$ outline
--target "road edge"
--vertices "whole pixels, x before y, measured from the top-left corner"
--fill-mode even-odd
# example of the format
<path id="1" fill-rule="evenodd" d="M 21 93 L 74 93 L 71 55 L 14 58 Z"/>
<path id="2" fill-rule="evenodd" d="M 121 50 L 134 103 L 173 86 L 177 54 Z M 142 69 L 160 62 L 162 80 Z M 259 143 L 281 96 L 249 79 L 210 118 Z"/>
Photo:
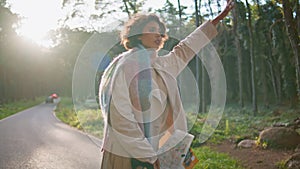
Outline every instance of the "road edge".
<path id="1" fill-rule="evenodd" d="M 101 148 L 102 146 L 102 139 L 96 137 L 82 130 L 79 130 L 79 129 L 69 125 L 60 120 L 56 115 L 55 109 L 56 111 L 57 107 L 57 104 L 60 102 L 57 102 L 54 107 L 52 113 L 56 120 L 74 130 L 75 130 L 80 133 L 88 137 L 89 141 L 90 139 L 91 141 L 96 147 Z"/>

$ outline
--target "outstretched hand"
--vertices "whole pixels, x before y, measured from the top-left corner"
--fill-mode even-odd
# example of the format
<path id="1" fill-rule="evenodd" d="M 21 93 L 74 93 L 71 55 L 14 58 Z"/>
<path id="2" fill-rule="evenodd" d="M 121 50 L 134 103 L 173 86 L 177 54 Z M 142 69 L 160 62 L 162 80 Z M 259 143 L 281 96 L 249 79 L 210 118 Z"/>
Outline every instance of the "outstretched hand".
<path id="1" fill-rule="evenodd" d="M 227 0 L 227 4 L 224 10 L 210 22 L 212 22 L 212 24 L 217 25 L 221 19 L 222 20 L 225 16 L 227 16 L 229 12 L 233 9 L 234 5 L 234 0 Z"/>

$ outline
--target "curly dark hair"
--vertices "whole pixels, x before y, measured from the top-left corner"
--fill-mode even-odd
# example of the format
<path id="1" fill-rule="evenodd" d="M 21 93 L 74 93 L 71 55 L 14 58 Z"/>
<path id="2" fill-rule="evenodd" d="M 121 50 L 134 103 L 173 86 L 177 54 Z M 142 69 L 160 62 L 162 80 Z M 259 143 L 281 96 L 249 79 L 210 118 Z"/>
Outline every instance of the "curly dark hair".
<path id="1" fill-rule="evenodd" d="M 168 37 L 166 33 L 166 27 L 164 22 L 160 20 L 160 19 L 157 15 L 153 14 L 136 14 L 129 20 L 127 22 L 124 26 L 124 28 L 120 35 L 121 40 L 121 44 L 128 50 L 138 46 L 141 42 L 138 38 L 142 33 L 143 29 L 146 25 L 148 23 L 152 21 L 154 21 L 158 23 L 160 28 L 160 33 L 162 37 L 162 42 L 163 42 L 161 46 L 162 47 L 164 42 L 168 39 Z"/>

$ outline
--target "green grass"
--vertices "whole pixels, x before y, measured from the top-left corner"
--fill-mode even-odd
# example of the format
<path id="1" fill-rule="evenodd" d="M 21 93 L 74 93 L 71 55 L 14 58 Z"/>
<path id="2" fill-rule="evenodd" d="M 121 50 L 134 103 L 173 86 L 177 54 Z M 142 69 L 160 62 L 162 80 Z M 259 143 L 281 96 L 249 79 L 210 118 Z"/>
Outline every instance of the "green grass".
<path id="1" fill-rule="evenodd" d="M 83 108 L 80 109 L 75 111 L 73 103 L 71 98 L 67 98 L 63 97 L 57 107 L 56 111 L 56 116 L 63 122 L 69 125 L 85 132 L 93 135 L 99 138 L 102 138 L 103 132 L 103 121 L 102 116 L 100 110 L 91 109 Z"/>
<path id="2" fill-rule="evenodd" d="M 83 110 L 78 110 L 77 112 L 77 116 L 84 131 L 95 136 L 99 138 L 103 138 L 103 128 L 104 124 L 102 116 L 100 110 L 89 109 L 85 109 Z"/>
<path id="3" fill-rule="evenodd" d="M 0 119 L 3 119 L 7 117 L 17 113 L 23 110 L 27 109 L 43 102 L 45 98 L 43 97 L 39 97 L 33 100 L 23 100 L 12 102 L 5 104 L 0 105 Z"/>
<path id="4" fill-rule="evenodd" d="M 55 110 L 57 118 L 61 120 L 63 122 L 69 125 L 78 129 L 82 129 L 82 126 L 81 126 L 76 114 L 74 110 L 73 105 L 72 98 L 65 97 L 61 97 L 61 99 L 57 106 L 56 110 Z"/>
<path id="5" fill-rule="evenodd" d="M 199 160 L 199 162 L 195 165 L 194 169 L 243 169 L 239 163 L 228 155 L 224 153 L 219 153 L 212 150 L 208 147 L 207 146 L 203 146 L 203 147 L 194 148 L 193 150 L 195 154 L 195 155 Z"/>
<path id="6" fill-rule="evenodd" d="M 259 135 L 260 131 L 266 128 L 271 126 L 276 123 L 283 123 L 283 124 L 292 122 L 295 118 L 300 117 L 300 111 L 296 109 L 291 109 L 283 107 L 279 108 L 269 109 L 263 109 L 262 107 L 255 117 L 250 108 L 239 108 L 229 107 L 225 109 L 225 110 L 218 126 L 214 132 L 214 134 L 209 138 L 208 142 L 210 143 L 217 144 L 225 140 L 229 139 L 234 142 L 238 142 L 243 139 L 251 139 L 256 140 Z M 207 114 L 199 114 L 197 121 L 190 132 L 197 137 L 201 132 Z M 196 139 L 193 145 L 196 147 L 199 143 L 198 144 Z"/>

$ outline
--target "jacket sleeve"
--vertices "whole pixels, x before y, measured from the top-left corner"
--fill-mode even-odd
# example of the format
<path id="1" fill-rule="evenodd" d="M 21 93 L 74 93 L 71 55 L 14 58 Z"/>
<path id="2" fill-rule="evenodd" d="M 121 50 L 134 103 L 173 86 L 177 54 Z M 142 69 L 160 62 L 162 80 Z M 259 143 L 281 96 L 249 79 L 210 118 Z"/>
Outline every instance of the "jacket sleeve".
<path id="1" fill-rule="evenodd" d="M 131 157 L 136 158 L 142 161 L 146 162 L 153 163 L 157 160 L 156 153 L 152 146 L 144 135 L 144 134 L 140 127 L 136 117 L 135 117 L 129 95 L 129 89 L 126 82 L 125 74 L 123 71 L 119 71 L 116 76 L 112 93 L 112 97 L 110 109 L 110 122 L 112 129 L 114 135 L 118 142 Z M 118 153 L 122 155 L 122 152 Z"/>
<path id="2" fill-rule="evenodd" d="M 185 67 L 192 58 L 216 36 L 218 32 L 217 32 L 216 28 L 210 21 L 206 21 L 185 38 L 178 43 L 168 54 L 162 57 L 160 57 L 160 59 L 158 63 L 161 68 L 167 71 L 172 75 L 176 77 Z"/>

